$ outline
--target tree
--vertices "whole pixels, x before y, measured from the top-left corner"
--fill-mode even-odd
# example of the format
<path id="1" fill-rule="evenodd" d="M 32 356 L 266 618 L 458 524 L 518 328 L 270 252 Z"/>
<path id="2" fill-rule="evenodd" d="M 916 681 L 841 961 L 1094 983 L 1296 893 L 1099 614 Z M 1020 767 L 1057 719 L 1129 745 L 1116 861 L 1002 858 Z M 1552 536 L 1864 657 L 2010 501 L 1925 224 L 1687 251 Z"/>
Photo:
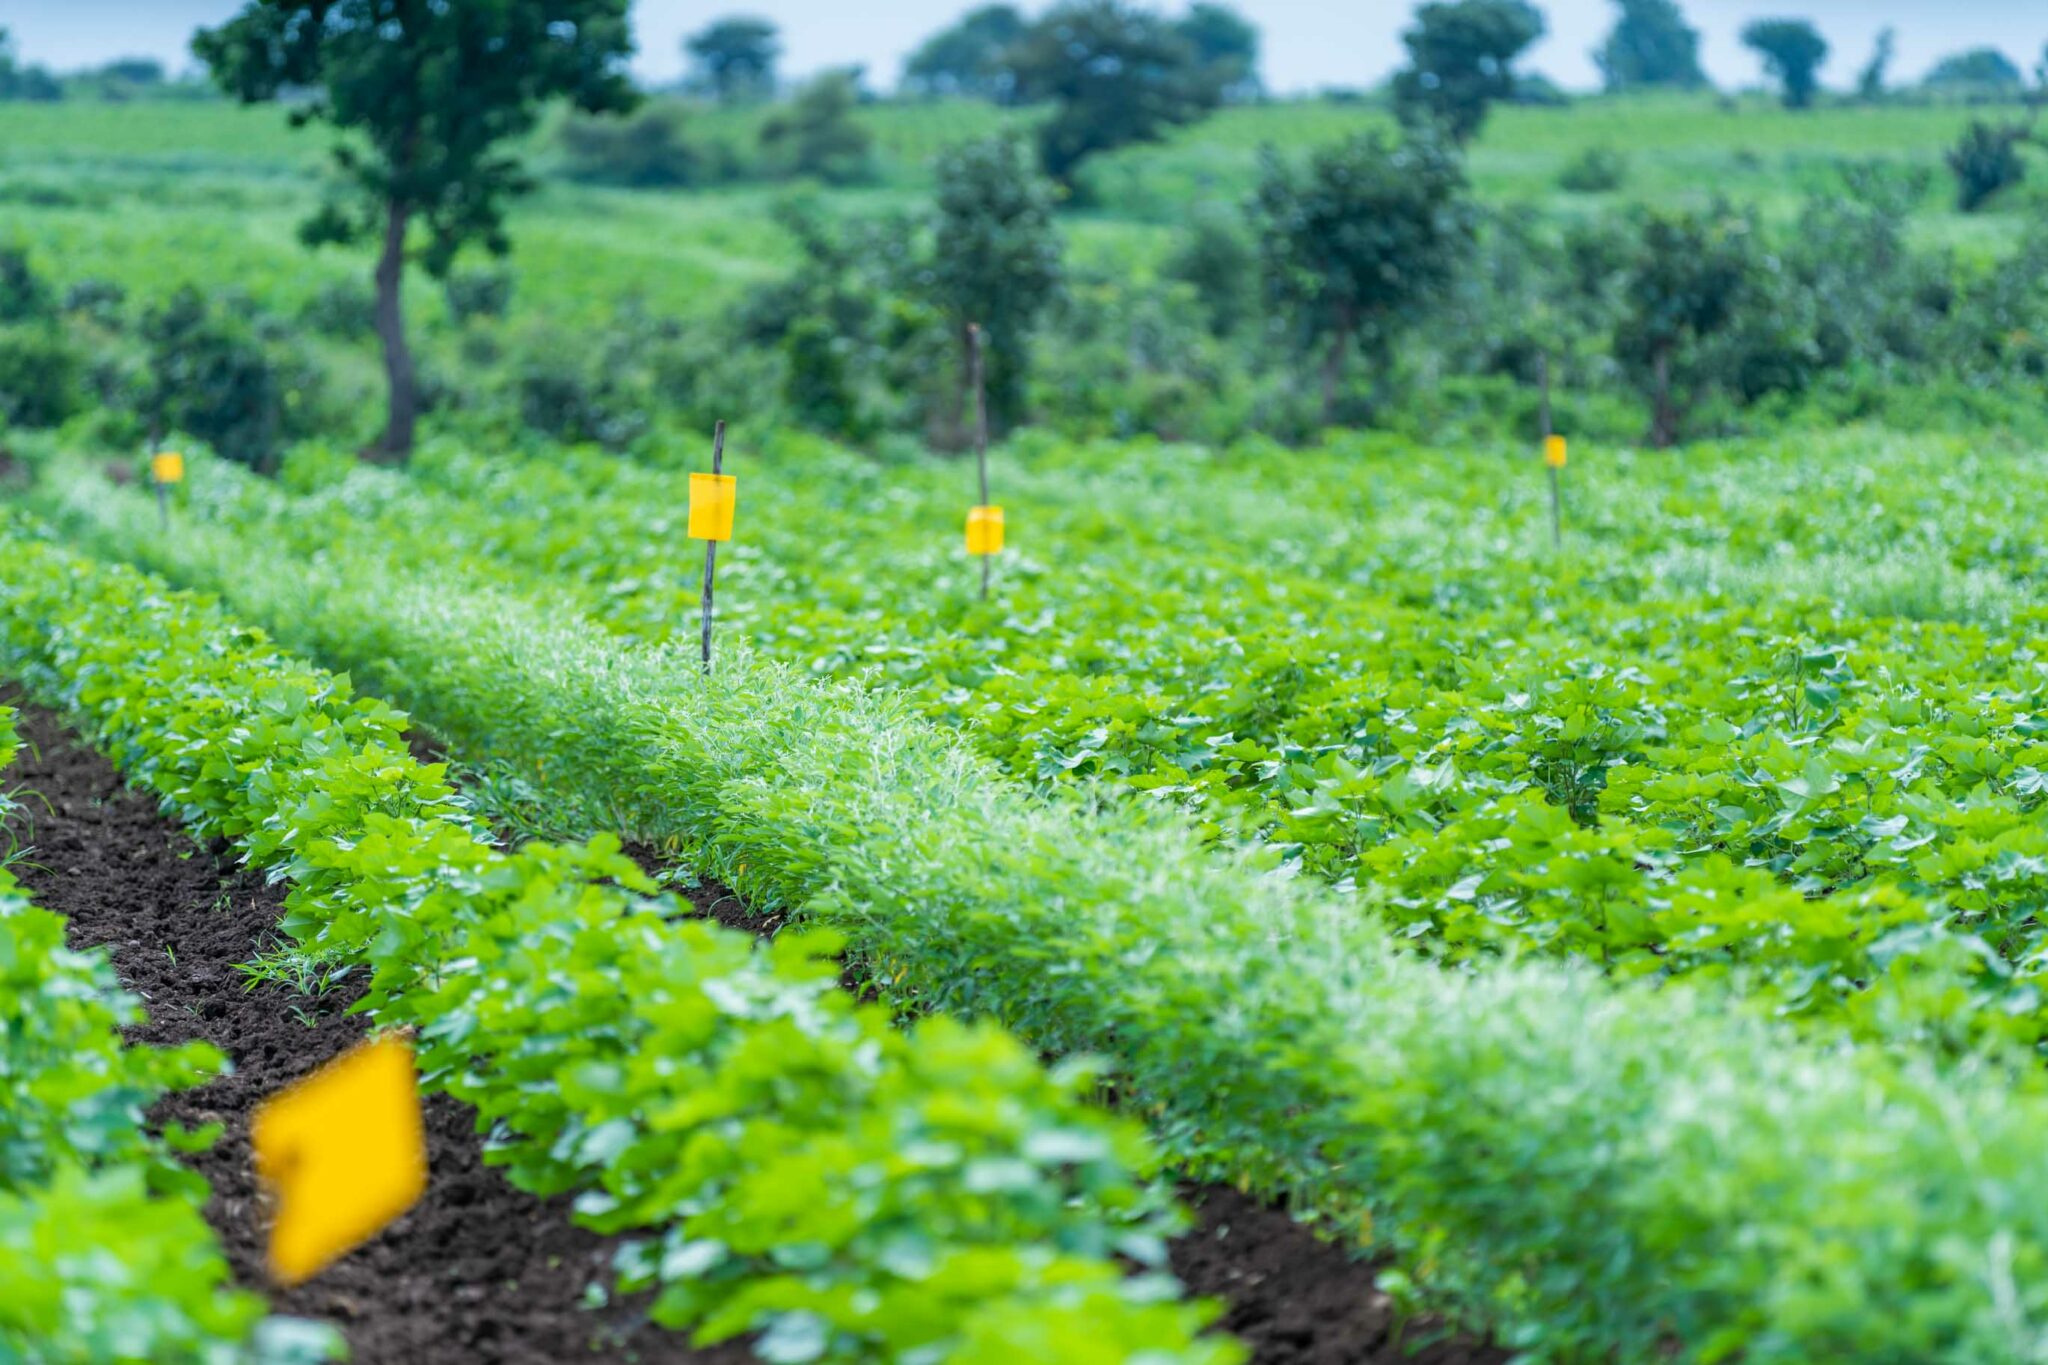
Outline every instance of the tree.
<path id="1" fill-rule="evenodd" d="M 980 325 L 986 342 L 986 390 L 991 422 L 1001 430 L 1023 416 L 1031 330 L 1061 280 L 1060 243 L 1052 220 L 1053 189 L 1031 169 L 1019 143 L 1005 136 L 964 143 L 947 151 L 938 161 L 929 286 L 933 302 L 947 320 L 958 345 L 961 411 L 966 412 L 970 325 Z"/>
<path id="2" fill-rule="evenodd" d="M 410 458 L 420 402 L 417 373 L 404 326 L 401 288 L 415 222 L 427 230 L 421 261 L 432 276 L 444 278 L 462 247 L 475 242 L 495 256 L 508 252 L 504 202 L 532 184 L 502 144 L 531 130 L 543 103 L 556 98 L 587 112 L 624 111 L 635 97 L 621 66 L 631 51 L 626 0 L 498 0 L 449 5 L 431 0 L 252 0 L 236 18 L 195 36 L 194 49 L 223 89 L 248 104 L 307 94 L 291 113 L 295 126 L 319 121 L 352 135 L 333 152 L 348 198 L 332 198 L 300 231 L 308 245 L 381 240 L 375 275 L 378 327 L 391 399 L 386 430 L 369 456 L 401 463 Z"/>
<path id="3" fill-rule="evenodd" d="M 1975 213 L 2002 192 L 2023 182 L 2026 165 L 2018 150 L 2028 137 L 2028 130 L 2023 126 L 2003 124 L 1997 125 L 1974 119 L 1956 144 L 1944 157 L 1957 182 L 1957 208 L 1965 214 Z"/>
<path id="4" fill-rule="evenodd" d="M 1896 31 L 1888 25 L 1878 34 L 1871 58 L 1859 74 L 1857 87 L 1859 99 L 1866 103 L 1875 103 L 1884 98 L 1889 68 L 1895 54 Z"/>
<path id="5" fill-rule="evenodd" d="M 1659 449 L 1677 440 L 1682 415 L 1676 396 L 1688 377 L 1688 364 L 1698 346 L 1730 328 L 1748 299 L 1755 273 L 1756 225 L 1752 218 L 1718 205 L 1708 210 L 1649 210 L 1640 215 L 1633 259 L 1624 278 L 1623 311 L 1614 339 L 1614 355 L 1648 393 L 1653 409 L 1648 441 Z"/>
<path id="6" fill-rule="evenodd" d="M 1688 25 L 1674 0 L 1618 0 L 1620 14 L 1614 27 L 1594 56 L 1609 91 L 1654 87 L 1691 90 L 1708 84 L 1699 60 L 1700 34 Z"/>
<path id="7" fill-rule="evenodd" d="M 1194 4 L 1175 27 L 1194 50 L 1198 64 L 1224 101 L 1242 101 L 1257 98 L 1263 88 L 1257 71 L 1260 43 L 1259 30 L 1239 13 L 1225 4 L 1201 2 Z"/>
<path id="8" fill-rule="evenodd" d="M 1987 46 L 1945 56 L 1923 78 L 1922 85 L 1931 92 L 1996 97 L 2009 97 L 2019 93 L 2025 87 L 2025 77 L 2020 68 L 1999 50 Z"/>
<path id="9" fill-rule="evenodd" d="M 773 22 L 757 17 L 729 16 L 714 21 L 685 41 L 684 49 L 696 74 L 693 83 L 712 92 L 720 102 L 731 103 L 766 97 L 774 91 L 776 63 L 780 55 L 779 31 Z"/>
<path id="10" fill-rule="evenodd" d="M 1079 166 L 1090 156 L 1132 143 L 1157 140 L 1167 129 L 1194 121 L 1213 109 L 1221 96 L 1186 37 L 1155 15 L 1125 7 L 1119 0 L 1070 0 L 1045 14 L 1009 52 L 1019 99 L 1057 103 L 1056 112 L 1039 126 L 1039 146 L 1044 169 L 1055 181 L 1070 185 Z"/>
<path id="11" fill-rule="evenodd" d="M 1825 62 L 1829 49 L 1827 43 L 1809 21 L 1797 19 L 1766 19 L 1752 22 L 1742 30 L 1741 41 L 1760 55 L 1767 74 L 1782 84 L 1782 103 L 1789 109 L 1804 109 L 1810 106 L 1818 87 L 1817 71 Z"/>
<path id="12" fill-rule="evenodd" d="M 45 68 L 38 66 L 24 66 L 19 61 L 11 34 L 5 27 L 0 27 L 0 101 L 57 102 L 64 98 L 63 84 Z"/>
<path id="13" fill-rule="evenodd" d="M 1403 34 L 1411 65 L 1394 76 L 1393 95 L 1395 111 L 1405 125 L 1437 120 L 1460 145 L 1479 132 L 1491 103 L 1512 96 L 1517 86 L 1511 63 L 1546 31 L 1542 15 L 1525 0 L 1433 0 L 1417 8 L 1415 26 Z"/>
<path id="14" fill-rule="evenodd" d="M 1009 4 L 992 4 L 971 11 L 952 26 L 928 38 L 906 62 L 902 83 L 906 92 L 928 96 L 960 95 L 1007 103 L 1014 96 L 1015 78 L 1005 58 L 1009 48 L 1024 34 L 1028 25 L 1018 10 Z"/>
<path id="15" fill-rule="evenodd" d="M 832 184 L 851 184 L 867 175 L 873 135 L 851 117 L 859 102 L 857 70 L 823 73 L 804 87 L 786 108 L 778 110 L 763 122 L 759 138 L 764 149 L 784 162 L 791 174 L 813 176 Z"/>
<path id="16" fill-rule="evenodd" d="M 1323 345 L 1322 398 L 1325 421 L 1334 417 L 1348 351 L 1353 345 L 1384 365 L 1394 341 L 1425 303 L 1447 284 L 1473 238 L 1464 175 L 1456 152 L 1428 131 L 1392 145 L 1379 134 L 1361 135 L 1313 154 L 1304 174 L 1270 148 L 1263 151 L 1260 184 L 1248 209 L 1261 252 L 1261 273 L 1273 311 L 1293 322 L 1305 346 Z"/>

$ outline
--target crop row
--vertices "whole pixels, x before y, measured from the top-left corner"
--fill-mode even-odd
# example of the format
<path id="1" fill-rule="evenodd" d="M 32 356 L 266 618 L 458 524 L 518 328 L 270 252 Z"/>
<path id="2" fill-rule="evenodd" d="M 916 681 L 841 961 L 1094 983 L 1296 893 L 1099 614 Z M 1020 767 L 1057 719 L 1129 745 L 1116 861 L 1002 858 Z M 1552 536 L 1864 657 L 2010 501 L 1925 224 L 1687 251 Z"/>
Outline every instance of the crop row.
<path id="1" fill-rule="evenodd" d="M 1087 1106 L 1094 1072 L 1083 1063 L 1048 1071 L 998 1027 L 930 1017 L 903 1031 L 838 988 L 833 934 L 788 935 L 771 944 L 685 916 L 607 836 L 579 846 L 496 847 L 464 812 L 441 771 L 408 755 L 402 715 L 290 656 L 204 602 L 170 592 L 133 570 L 82 559 L 16 526 L 0 531 L 0 665 L 73 714 L 123 770 L 201 836 L 233 839 L 251 863 L 292 881 L 284 924 L 311 958 L 369 963 L 368 1009 L 380 1025 L 413 1027 L 427 1080 L 473 1106 L 513 1181 L 540 1194 L 577 1191 L 576 1216 L 599 1230 L 643 1233 L 618 1260 L 624 1289 L 657 1289 L 652 1316 L 711 1341 L 753 1332 L 766 1359 L 930 1362 L 1020 1359 L 1219 1365 L 1242 1358 L 1235 1342 L 1196 1335 L 1210 1315 L 1161 1274 L 1124 1275 L 1118 1256 L 1158 1266 L 1178 1214 L 1142 1176 L 1155 1159 L 1137 1127 Z"/>
<path id="2" fill-rule="evenodd" d="M 220 1071 L 225 1058 L 204 1043 L 169 1049 L 123 1043 L 122 1031 L 141 1021 L 139 1002 L 120 988 L 103 953 L 70 950 L 63 917 L 34 906 L 0 857 L 0 1086 L 8 1097 L 0 1109 L 0 1360 L 75 1361 L 140 1360 L 214 1362 L 291 1359 L 284 1336 L 259 1343 L 262 1301 L 230 1287 L 228 1265 L 198 1210 L 208 1191 L 204 1179 L 175 1163 L 174 1147 L 211 1141 L 212 1133 L 176 1131 L 152 1138 L 143 1116 L 151 1102 L 168 1091 L 199 1085 Z M 0 705 L 0 776 L 20 749 L 12 711 Z M 317 1357 L 316 1336 L 299 1335 L 298 1343 Z M 0 791 L 0 819 L 14 808 Z"/>
<path id="3" fill-rule="evenodd" d="M 1950 1069 L 1860 1045 L 1806 1043 L 1711 992 L 1610 981 L 1573 965 L 1519 961 L 1447 969 L 1417 956 L 1355 903 L 1313 879 L 1274 876 L 1271 853 L 1206 849 L 1170 811 L 1020 788 L 897 699 L 734 650 L 707 677 L 685 651 L 636 646 L 521 595 L 409 569 L 373 544 L 338 542 L 309 558 L 268 526 L 246 534 L 186 518 L 166 537 L 139 496 L 80 487 L 68 505 L 73 529 L 226 595 L 239 611 L 412 707 L 466 757 L 499 763 L 543 794 L 559 818 L 663 841 L 749 898 L 845 931 L 856 962 L 901 1003 L 997 1016 L 1049 1051 L 1110 1054 L 1123 1092 L 1184 1162 L 1294 1197 L 1339 1238 L 1370 1238 L 1406 1252 L 1410 1286 L 1555 1357 L 1915 1361 L 2033 1360 L 2048 1307 L 2048 1099 L 2031 1079 L 1965 1061 Z"/>
<path id="4" fill-rule="evenodd" d="M 1702 585 L 1684 543 L 1730 527 L 1715 574 L 1732 580 L 1771 561 L 1750 523 L 1823 537 L 1768 460 L 1753 461 L 1745 485 L 1714 465 L 1673 489 L 1640 475 L 1584 512 L 1592 523 L 1563 566 L 1504 532 L 1512 518 L 1474 511 L 1475 532 L 1402 571 L 1314 508 L 1287 520 L 1293 497 L 1142 452 L 1077 490 L 1071 467 L 1019 477 L 1033 497 L 1019 521 L 1048 548 L 1012 556 L 994 605 L 975 599 L 927 472 L 897 473 L 808 449 L 801 477 L 760 475 L 746 485 L 748 535 L 728 557 L 725 634 L 806 670 L 899 686 L 923 715 L 963 726 L 978 749 L 1028 781 L 1113 781 L 1183 809 L 1212 835 L 1252 842 L 1335 881 L 1368 912 L 1448 960 L 1528 950 L 1595 961 L 1616 974 L 1722 978 L 1738 972 L 1760 1008 L 1958 1049 L 1995 1037 L 2032 1045 L 2048 1036 L 2042 904 L 2048 898 L 2043 657 L 1979 623 L 1852 615 L 1814 597 L 1752 601 Z M 659 640 L 695 619 L 694 557 L 678 551 L 684 500 L 669 477 L 582 456 L 489 462 L 441 448 L 424 456 L 413 481 L 366 469 L 327 479 L 302 459 L 300 496 L 210 465 L 196 469 L 191 515 L 314 550 L 344 536 L 374 536 L 408 562 L 572 607 L 630 639 Z M 1884 444 L 1894 522 L 1919 519 L 1929 572 L 2000 585 L 1968 600 L 1990 612 L 2030 580 L 2039 546 L 1991 539 L 1971 509 L 2004 464 Z M 1399 466 L 1373 467 L 1361 499 L 1397 548 L 1415 540 L 1414 518 L 1376 506 L 1396 480 L 1429 506 L 1428 482 Z M 1845 530 L 1824 542 L 1875 572 L 1877 546 Z M 1219 530 L 1182 510 L 1229 497 L 1232 526 Z M 1280 564 L 1244 565 L 1246 532 Z M 1127 546 L 1105 539 L 1108 522 L 1139 527 Z M 1867 484 L 1839 477 L 1827 495 L 1849 500 Z"/>

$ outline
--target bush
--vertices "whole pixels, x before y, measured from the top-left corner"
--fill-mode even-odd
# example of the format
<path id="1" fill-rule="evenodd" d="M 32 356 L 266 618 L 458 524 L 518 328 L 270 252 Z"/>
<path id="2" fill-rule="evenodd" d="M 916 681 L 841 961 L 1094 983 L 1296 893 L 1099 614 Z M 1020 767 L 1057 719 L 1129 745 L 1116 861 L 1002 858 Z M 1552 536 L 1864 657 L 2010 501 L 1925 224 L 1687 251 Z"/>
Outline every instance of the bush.
<path id="1" fill-rule="evenodd" d="M 1957 207 L 1963 213 L 1975 213 L 1999 194 L 2021 182 L 2025 173 L 2025 164 L 2017 149 L 2027 136 L 2024 129 L 2009 125 L 1994 125 L 1981 120 L 1973 120 L 1959 141 L 1946 155 L 1946 161 L 1957 182 Z"/>
<path id="2" fill-rule="evenodd" d="M 1164 269 L 1167 278 L 1192 286 L 1206 311 L 1211 332 L 1219 337 L 1232 333 L 1255 311 L 1258 257 L 1247 236 L 1218 213 L 1199 214 Z"/>
<path id="3" fill-rule="evenodd" d="M 213 313 L 198 291 L 188 286 L 162 305 L 146 312 L 139 331 L 147 349 L 148 379 L 140 405 L 154 432 L 182 431 L 204 441 L 224 457 L 267 472 L 275 468 L 285 438 L 304 424 L 298 417 L 318 396 L 318 373 L 309 367 L 275 359 L 240 320 Z"/>
<path id="4" fill-rule="evenodd" d="M 503 318 L 508 311 L 514 291 L 514 277 L 508 269 L 452 271 L 443 283 L 444 298 L 451 317 L 460 325 L 480 318 Z"/>
<path id="5" fill-rule="evenodd" d="M 1582 194 L 1611 193 L 1622 188 L 1628 177 L 1629 164 L 1625 154 L 1610 146 L 1596 145 L 1587 148 L 1565 165 L 1557 177 L 1558 186 L 1567 192 Z"/>
<path id="6" fill-rule="evenodd" d="M 574 115 L 563 124 L 560 139 L 566 157 L 563 174 L 580 182 L 642 189 L 687 188 L 736 178 L 740 167 L 730 150 L 718 145 L 700 145 L 686 136 L 688 117 L 685 107 L 673 101 L 650 102 L 634 115 L 621 119 Z"/>
<path id="7" fill-rule="evenodd" d="M 46 324 L 0 326 L 0 425 L 42 428 L 58 426 L 80 410 L 83 357 L 56 327 Z"/>
<path id="8" fill-rule="evenodd" d="M 334 280 L 323 284 L 300 308 L 300 320 L 314 332 L 339 340 L 354 341 L 371 337 L 375 331 L 375 297 L 369 287 L 354 281 Z"/>

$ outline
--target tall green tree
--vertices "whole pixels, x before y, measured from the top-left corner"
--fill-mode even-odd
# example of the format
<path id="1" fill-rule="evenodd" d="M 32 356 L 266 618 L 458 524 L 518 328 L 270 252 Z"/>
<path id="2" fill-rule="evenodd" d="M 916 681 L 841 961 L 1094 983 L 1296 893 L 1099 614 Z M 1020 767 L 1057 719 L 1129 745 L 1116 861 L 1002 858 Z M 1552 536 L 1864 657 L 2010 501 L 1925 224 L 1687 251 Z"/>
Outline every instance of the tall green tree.
<path id="1" fill-rule="evenodd" d="M 902 84 L 906 92 L 928 96 L 960 95 L 1006 103 L 1014 96 L 1015 77 L 1006 59 L 1007 50 L 1024 34 L 1028 25 L 1018 9 L 1008 4 L 990 4 L 971 11 L 954 24 L 928 38 L 905 63 Z"/>
<path id="2" fill-rule="evenodd" d="M 1781 84 L 1783 105 L 1789 109 L 1809 108 L 1818 89 L 1818 72 L 1829 52 L 1828 44 L 1811 22 L 1803 19 L 1766 19 L 1752 22 L 1742 30 L 1742 42 L 1760 55 L 1767 74 Z"/>
<path id="3" fill-rule="evenodd" d="M 1922 79 L 1922 86 L 1932 92 L 1998 97 L 2016 95 L 2026 87 L 2026 77 L 2018 65 L 1996 48 L 1980 47 L 1948 55 L 1937 62 Z"/>
<path id="4" fill-rule="evenodd" d="M 1510 97 L 1517 89 L 1513 61 L 1545 32 L 1543 16 L 1526 0 L 1433 0 L 1416 8 L 1415 24 L 1402 35 L 1411 63 L 1393 78 L 1394 110 L 1405 124 L 1436 120 L 1457 143 L 1465 143 L 1481 129 L 1490 103 Z"/>
<path id="5" fill-rule="evenodd" d="M 196 35 L 193 47 L 223 89 L 248 104 L 306 91 L 291 113 L 295 126 L 319 122 L 351 135 L 333 151 L 346 195 L 330 199 L 301 231 L 308 245 L 377 240 L 376 320 L 389 386 L 389 414 L 384 434 L 369 455 L 398 463 L 410 458 L 420 403 L 417 371 L 404 326 L 402 287 L 414 226 L 425 229 L 421 260 L 430 274 L 443 279 L 463 246 L 476 243 L 497 256 L 510 250 L 504 218 L 506 201 L 532 184 L 505 144 L 532 129 L 543 103 L 557 98 L 587 112 L 624 111 L 635 98 L 622 66 L 631 51 L 626 0 L 493 0 L 456 4 L 433 0 L 252 0 L 234 20 Z"/>
<path id="6" fill-rule="evenodd" d="M 0 101 L 56 102 L 64 98 L 63 84 L 44 67 L 24 64 L 19 60 L 11 34 L 4 26 L 0 26 Z"/>
<path id="7" fill-rule="evenodd" d="M 1261 271 L 1270 307 L 1292 323 L 1305 346 L 1322 348 L 1322 402 L 1325 421 L 1334 419 L 1349 351 L 1355 346 L 1383 367 L 1391 361 L 1392 345 L 1449 282 L 1472 243 L 1473 229 L 1462 166 L 1456 152 L 1428 130 L 1395 145 L 1376 132 L 1316 152 L 1303 170 L 1292 166 L 1270 147 L 1263 152 L 1260 183 L 1248 210 L 1261 253 Z"/>
<path id="8" fill-rule="evenodd" d="M 1615 25 L 1594 56 L 1609 91 L 1649 88 L 1699 89 L 1708 83 L 1699 58 L 1700 32 L 1687 24 L 1675 0 L 1617 0 L 1620 12 Z"/>
<path id="9" fill-rule="evenodd" d="M 1062 184 L 1071 184 L 1079 166 L 1089 157 L 1129 144 L 1155 140 L 1174 127 L 1195 121 L 1214 108 L 1222 95 L 1185 35 L 1158 16 L 1111 0 L 1070 0 L 1045 13 L 1010 50 L 1009 61 L 1021 100 L 1054 102 L 1055 112 L 1039 126 L 1039 148 L 1046 173 Z"/>
<path id="10" fill-rule="evenodd" d="M 1258 71 L 1260 36 L 1258 28 L 1229 5 L 1198 0 L 1174 26 L 1190 45 L 1205 75 L 1225 101 L 1242 101 L 1256 98 L 1263 91 Z"/>
<path id="11" fill-rule="evenodd" d="M 1022 418 L 1032 329 L 1062 278 L 1059 238 L 1053 222 L 1054 188 L 1034 171 L 1025 152 L 1013 138 L 1000 136 L 957 145 L 938 159 L 928 287 L 934 304 L 946 318 L 959 349 L 961 412 L 966 412 L 970 326 L 980 325 L 987 345 L 986 390 L 991 421 L 1000 430 Z"/>
<path id="12" fill-rule="evenodd" d="M 1886 95 L 1889 70 L 1895 55 L 1896 31 L 1887 25 L 1877 36 L 1871 57 L 1859 73 L 1857 85 L 1858 98 L 1865 103 L 1876 103 Z"/>
<path id="13" fill-rule="evenodd" d="M 729 103 L 765 98 L 774 92 L 776 65 L 780 55 L 779 31 L 771 20 L 749 16 L 728 16 L 715 20 L 685 40 L 684 51 L 694 73 L 692 83 L 710 91 L 720 102 Z"/>
<path id="14" fill-rule="evenodd" d="M 1649 444 L 1663 449 L 1678 440 L 1683 416 L 1680 394 L 1705 388 L 1709 378 L 1697 362 L 1702 348 L 1738 323 L 1758 281 L 1758 228 L 1753 216 L 1718 205 L 1706 210 L 1646 210 L 1638 217 L 1632 260 L 1624 275 L 1623 310 L 1613 339 L 1613 354 L 1648 397 L 1652 410 Z"/>

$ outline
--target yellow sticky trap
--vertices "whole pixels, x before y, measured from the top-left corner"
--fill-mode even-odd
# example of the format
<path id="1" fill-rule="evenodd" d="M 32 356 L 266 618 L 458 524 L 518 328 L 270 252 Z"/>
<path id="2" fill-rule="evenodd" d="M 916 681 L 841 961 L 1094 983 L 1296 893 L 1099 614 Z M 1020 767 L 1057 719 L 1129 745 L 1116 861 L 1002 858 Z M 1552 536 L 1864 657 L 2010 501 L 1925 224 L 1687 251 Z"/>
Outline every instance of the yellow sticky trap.
<path id="1" fill-rule="evenodd" d="M 1553 469 L 1561 469 L 1567 465 L 1567 439 L 1560 435 L 1552 435 L 1544 439 L 1544 460 L 1547 466 Z"/>
<path id="2" fill-rule="evenodd" d="M 151 461 L 152 479 L 159 484 L 175 484 L 183 481 L 185 472 L 182 454 L 174 452 L 164 452 L 153 455 Z"/>
<path id="3" fill-rule="evenodd" d="M 736 479 L 732 475 L 691 473 L 689 484 L 689 512 L 688 533 L 691 538 L 722 542 L 731 540 L 736 500 Z"/>
<path id="4" fill-rule="evenodd" d="M 977 506 L 970 509 L 966 526 L 966 548 L 969 555 L 992 555 L 1000 553 L 1004 547 L 1004 512 L 1000 506 Z"/>
<path id="5" fill-rule="evenodd" d="M 358 1047 L 265 1102 L 252 1116 L 251 1135 L 257 1175 L 277 1201 L 268 1254 L 272 1277 L 287 1287 L 300 1284 L 373 1236 L 413 1205 L 424 1191 L 427 1179 L 425 1137 L 412 1052 L 401 1038 L 389 1037 Z"/>

